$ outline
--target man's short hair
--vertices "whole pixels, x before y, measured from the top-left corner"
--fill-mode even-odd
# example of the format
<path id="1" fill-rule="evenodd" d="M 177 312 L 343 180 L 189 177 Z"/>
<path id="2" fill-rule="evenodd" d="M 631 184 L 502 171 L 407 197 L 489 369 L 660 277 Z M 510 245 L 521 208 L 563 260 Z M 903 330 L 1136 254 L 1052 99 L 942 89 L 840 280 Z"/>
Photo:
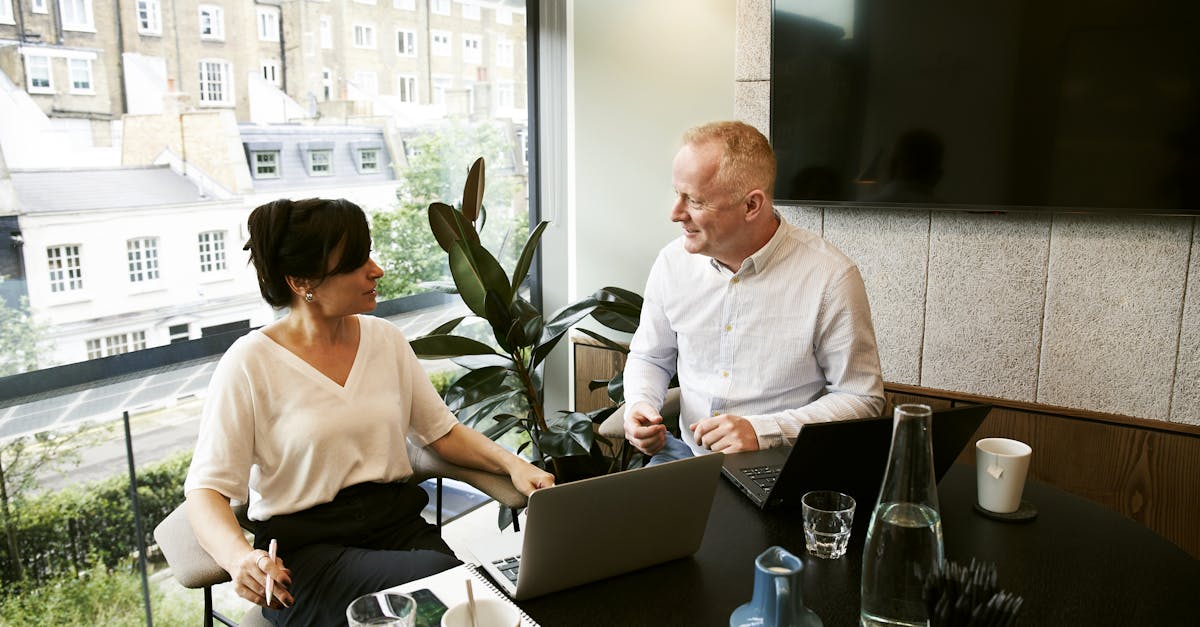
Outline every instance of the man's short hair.
<path id="1" fill-rule="evenodd" d="M 722 146 L 723 152 L 716 177 L 719 185 L 739 193 L 749 192 L 754 189 L 761 189 L 769 199 L 773 199 L 773 191 L 776 173 L 776 159 L 768 140 L 761 132 L 748 124 L 738 121 L 717 121 L 698 126 L 687 131 L 683 136 L 684 144 L 699 145 L 715 142 Z"/>

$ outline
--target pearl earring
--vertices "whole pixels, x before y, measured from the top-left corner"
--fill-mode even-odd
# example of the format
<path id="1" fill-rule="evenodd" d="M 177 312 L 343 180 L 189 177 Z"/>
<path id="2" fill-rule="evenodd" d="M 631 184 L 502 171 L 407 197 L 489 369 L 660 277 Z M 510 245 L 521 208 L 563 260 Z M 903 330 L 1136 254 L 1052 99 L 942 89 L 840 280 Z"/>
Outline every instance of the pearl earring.
<path id="1" fill-rule="evenodd" d="M 314 297 L 312 292 L 308 290 L 305 294 L 305 301 L 309 303 L 311 303 L 312 302 Z"/>

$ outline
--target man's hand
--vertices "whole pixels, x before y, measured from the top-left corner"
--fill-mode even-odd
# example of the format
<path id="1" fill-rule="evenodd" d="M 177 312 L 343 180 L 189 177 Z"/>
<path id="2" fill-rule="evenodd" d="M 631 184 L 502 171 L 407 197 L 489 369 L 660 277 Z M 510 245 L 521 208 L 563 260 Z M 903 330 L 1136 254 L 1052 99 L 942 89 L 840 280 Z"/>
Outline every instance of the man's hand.
<path id="1" fill-rule="evenodd" d="M 706 448 L 715 452 L 732 453 L 759 450 L 757 435 L 751 423 L 746 419 L 740 416 L 729 414 L 722 414 L 717 416 L 704 419 L 690 426 L 696 442 Z"/>
<path id="2" fill-rule="evenodd" d="M 653 455 L 665 447 L 667 431 L 662 418 L 657 409 L 645 402 L 638 402 L 627 411 L 624 422 L 625 437 L 632 445 L 644 454 Z"/>
<path id="3" fill-rule="evenodd" d="M 555 485 L 555 476 L 523 460 L 516 468 L 510 471 L 510 477 L 515 488 L 527 497 L 535 490 Z"/>

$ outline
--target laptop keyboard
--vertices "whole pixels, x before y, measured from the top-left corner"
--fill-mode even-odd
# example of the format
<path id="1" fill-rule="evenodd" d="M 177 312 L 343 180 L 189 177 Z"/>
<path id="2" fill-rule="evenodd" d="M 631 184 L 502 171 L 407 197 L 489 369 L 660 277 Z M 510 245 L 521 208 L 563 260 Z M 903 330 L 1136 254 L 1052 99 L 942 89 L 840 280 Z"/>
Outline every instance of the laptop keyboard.
<path id="1" fill-rule="evenodd" d="M 517 580 L 520 562 L 520 556 L 516 556 L 508 558 L 495 560 L 492 563 L 509 581 L 515 585 Z"/>
<path id="2" fill-rule="evenodd" d="M 766 491 L 770 491 L 775 484 L 780 472 L 780 467 L 776 466 L 761 466 L 741 469 L 743 474 L 761 488 Z"/>

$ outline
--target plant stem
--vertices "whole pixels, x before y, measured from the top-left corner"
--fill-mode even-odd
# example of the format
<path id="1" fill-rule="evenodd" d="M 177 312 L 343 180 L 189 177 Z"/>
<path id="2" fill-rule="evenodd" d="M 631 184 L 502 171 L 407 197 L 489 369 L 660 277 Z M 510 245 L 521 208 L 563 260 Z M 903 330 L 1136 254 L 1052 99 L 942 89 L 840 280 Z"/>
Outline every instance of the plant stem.
<path id="1" fill-rule="evenodd" d="M 548 433 L 549 429 L 545 419 L 540 392 L 535 386 L 525 360 L 517 349 L 512 352 L 511 356 L 516 366 L 516 371 L 521 382 L 524 387 L 527 401 L 534 413 L 535 423 L 540 433 Z M 556 477 L 560 476 L 560 471 L 557 459 L 553 457 L 548 457 L 554 473 Z M 543 455 L 540 446 L 535 446 L 539 455 Z"/>

